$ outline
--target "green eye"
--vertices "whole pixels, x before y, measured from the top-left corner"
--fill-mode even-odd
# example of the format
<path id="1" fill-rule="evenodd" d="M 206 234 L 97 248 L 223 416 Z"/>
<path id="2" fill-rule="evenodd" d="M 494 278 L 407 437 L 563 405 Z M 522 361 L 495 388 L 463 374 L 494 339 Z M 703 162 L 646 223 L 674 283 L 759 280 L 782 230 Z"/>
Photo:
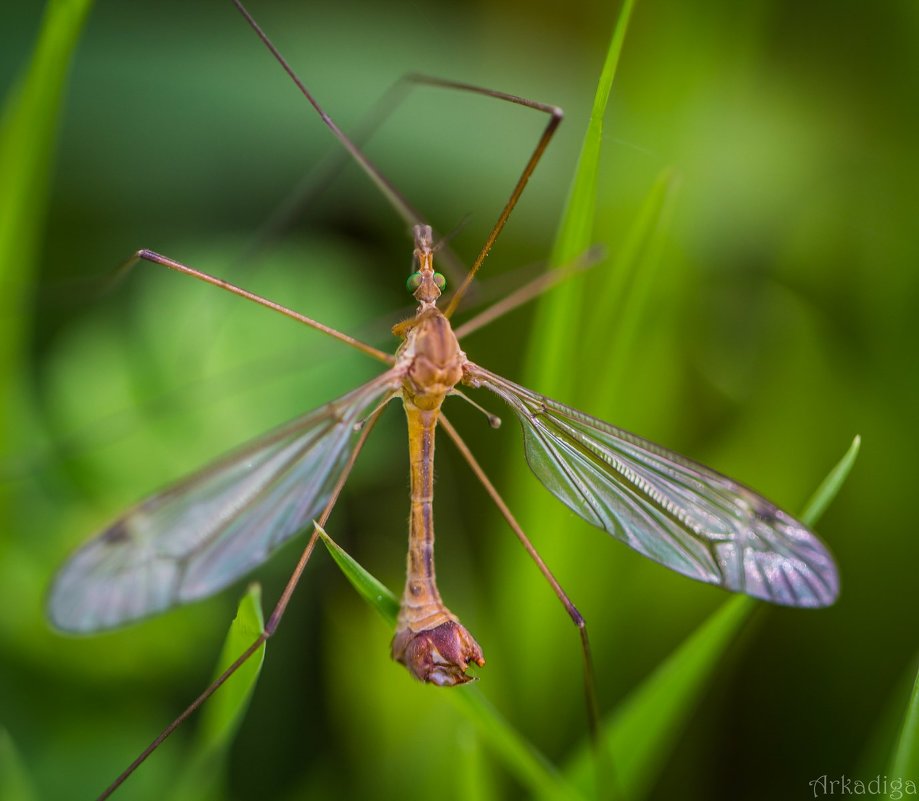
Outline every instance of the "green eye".
<path id="1" fill-rule="evenodd" d="M 437 288 L 442 291 L 446 285 L 446 279 L 444 275 L 438 272 L 435 272 L 433 278 L 434 283 Z"/>
<path id="2" fill-rule="evenodd" d="M 407 290 L 411 293 L 418 289 L 422 282 L 422 277 L 420 272 L 416 271 L 409 276 L 406 283 Z"/>

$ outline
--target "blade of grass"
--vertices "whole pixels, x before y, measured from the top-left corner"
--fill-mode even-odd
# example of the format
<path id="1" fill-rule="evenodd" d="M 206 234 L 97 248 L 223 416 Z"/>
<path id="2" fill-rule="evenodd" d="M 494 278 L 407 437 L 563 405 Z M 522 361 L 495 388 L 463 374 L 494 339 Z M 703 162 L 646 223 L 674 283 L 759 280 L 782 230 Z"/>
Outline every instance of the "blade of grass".
<path id="1" fill-rule="evenodd" d="M 525 787 L 548 798 L 571 801 L 580 797 L 565 782 L 547 759 L 512 727 L 488 702 L 482 695 L 467 685 L 460 689 L 439 691 L 460 710 L 475 727 L 483 741 Z M 331 538 L 318 524 L 314 524 L 333 559 L 358 593 L 391 626 L 395 625 L 399 607 L 397 597 Z"/>
<path id="2" fill-rule="evenodd" d="M 37 796 L 26 769 L 13 742 L 11 735 L 5 728 L 0 727 L 0 799 L 7 801 L 34 801 Z"/>
<path id="3" fill-rule="evenodd" d="M 856 776 L 874 776 L 885 772 L 891 777 L 901 733 L 905 730 L 904 708 L 908 718 L 911 701 L 911 693 L 914 693 L 919 667 L 919 653 L 910 660 L 896 680 L 884 694 L 884 703 L 869 735 L 861 745 L 859 756 L 851 775 Z"/>
<path id="4" fill-rule="evenodd" d="M 399 609 L 399 600 L 389 589 L 365 569 L 326 533 L 322 527 L 314 523 L 322 541 L 339 568 L 358 593 L 378 612 L 389 625 L 395 625 Z"/>
<path id="5" fill-rule="evenodd" d="M 808 525 L 814 525 L 822 516 L 826 509 L 838 493 L 842 485 L 848 476 L 860 451 L 861 441 L 860 435 L 856 435 L 843 457 L 830 472 L 805 505 L 801 520 Z"/>
<path id="6" fill-rule="evenodd" d="M 603 738 L 613 753 L 618 778 L 626 792 L 626 796 L 633 801 L 646 796 L 694 707 L 709 684 L 728 647 L 734 640 L 752 611 L 761 606 L 751 598 L 740 596 L 727 601 L 714 613 L 623 702 L 604 725 Z M 800 518 L 809 526 L 813 525 L 839 491 L 853 465 L 860 443 L 857 436 L 844 456 L 830 472 L 806 506 Z M 577 787 L 588 787 L 592 777 L 592 751 L 583 744 L 564 772 Z"/>
<path id="7" fill-rule="evenodd" d="M 889 774 L 892 779 L 901 779 L 919 777 L 919 672 L 916 677 L 904 718 L 897 745 L 893 754 Z"/>
<path id="8" fill-rule="evenodd" d="M 569 197 L 560 224 L 551 256 L 551 265 L 556 266 L 570 262 L 590 246 L 593 233 L 597 193 L 596 189 L 604 120 L 610 93 L 622 51 L 635 0 L 625 0 L 619 12 L 601 72 Z"/>
<path id="9" fill-rule="evenodd" d="M 525 384 L 559 398 L 583 404 L 586 398 L 575 391 L 588 372 L 595 381 L 594 371 L 579 370 L 573 365 L 604 364 L 603 343 L 608 342 L 608 333 L 593 342 L 584 338 L 587 309 L 596 303 L 598 282 L 603 280 L 596 269 L 590 282 L 569 282 L 545 294 L 537 304 L 527 346 L 522 377 Z M 617 14 L 596 89 L 575 172 L 550 258 L 551 265 L 556 268 L 588 250 L 595 243 L 600 159 L 605 116 L 635 4 L 633 0 L 624 0 Z M 519 590 L 528 584 L 530 565 L 508 554 L 508 566 L 500 569 L 505 578 L 499 591 L 506 596 L 496 601 L 507 623 L 513 622 L 514 634 L 503 645 L 505 657 L 533 637 L 539 637 L 547 654 L 566 647 L 548 638 L 539 613 L 531 611 L 540 608 L 540 599 Z M 570 512 L 550 495 L 534 488 L 531 476 L 516 463 L 507 478 L 508 491 L 505 496 L 525 530 L 564 531 L 570 524 Z M 562 676 L 552 676 L 557 667 L 549 665 L 538 674 L 523 673 L 515 687 L 507 690 L 523 698 L 531 697 Z M 596 787 L 581 792 L 590 796 L 616 797 L 614 782 L 603 779 L 614 773 L 614 766 L 604 765 L 604 754 L 599 752 Z M 539 546 L 544 558 L 551 562 L 553 572 L 562 576 L 577 558 L 572 549 L 561 555 L 551 546 Z"/>
<path id="10" fill-rule="evenodd" d="M 627 798 L 634 801 L 647 795 L 691 712 L 711 678 L 724 653 L 756 606 L 752 599 L 740 596 L 727 601 L 714 613 L 623 702 L 603 726 L 603 740 L 612 752 L 617 776 Z M 564 772 L 577 787 L 589 787 L 593 776 L 593 753 L 587 746 L 583 746 Z"/>
<path id="11" fill-rule="evenodd" d="M 627 286 L 629 279 L 619 272 L 645 264 L 640 243 L 629 254 L 616 247 L 610 250 L 620 253 L 614 263 L 593 269 L 589 281 L 570 282 L 544 294 L 537 305 L 527 347 L 522 384 L 595 413 L 607 412 L 609 399 L 619 395 L 607 391 L 608 342 L 619 335 L 612 329 L 621 324 L 623 310 L 617 307 L 612 321 L 597 308 L 599 300 L 606 308 L 611 287 Z M 627 0 L 620 7 L 603 64 L 571 189 L 550 259 L 556 265 L 588 249 L 595 242 L 600 158 L 604 120 L 635 3 Z M 530 566 L 508 552 L 501 592 L 508 596 L 495 602 L 515 628 L 511 640 L 518 648 L 533 637 L 540 637 L 546 652 L 553 652 L 571 645 L 561 640 L 570 633 L 548 634 L 539 614 L 532 614 L 545 599 L 535 595 L 540 591 L 529 580 Z M 532 477 L 516 460 L 508 470 L 506 499 L 527 532 L 567 531 L 572 525 L 571 512 L 550 495 L 535 486 Z M 644 228 L 653 228 L 667 197 L 667 177 L 662 177 L 651 193 L 629 239 L 644 244 L 649 238 Z M 557 576 L 582 574 L 576 550 L 556 541 L 539 545 L 540 551 Z M 561 669 L 549 664 L 540 675 L 521 675 L 515 687 L 507 689 L 523 698 L 543 690 L 543 683 L 566 680 L 553 672 Z M 603 334 L 592 339 L 588 327 L 602 325 Z M 609 793 L 614 793 L 613 783 L 599 779 L 597 784 L 610 785 Z M 609 775 L 609 771 L 598 765 L 598 776 Z M 524 586 L 535 588 L 527 594 L 519 589 Z M 504 644 L 508 653 L 516 646 Z M 603 319 L 595 324 L 591 321 L 598 316 Z"/>
<path id="12" fill-rule="evenodd" d="M 528 741 L 522 737 L 476 688 L 467 686 L 457 691 L 447 691 L 447 699 L 474 724 L 482 740 L 521 783 L 539 797 L 556 801 L 574 801 L 588 797 L 577 792 L 548 760 Z"/>
<path id="13" fill-rule="evenodd" d="M 604 369 L 593 376 L 589 387 L 592 397 L 598 404 L 616 395 L 626 383 L 626 371 L 630 369 L 629 359 L 658 277 L 662 251 L 671 220 L 680 179 L 667 167 L 659 175 L 647 196 L 635 221 L 628 231 L 622 248 L 610 269 L 598 275 L 593 291 L 611 308 L 619 310 L 614 335 L 611 339 L 609 321 L 599 314 L 592 315 L 582 340 L 608 343 L 604 361 Z"/>
<path id="14" fill-rule="evenodd" d="M 0 419 L 4 428 L 0 433 L 0 451 L 22 427 L 12 421 L 21 419 L 14 404 L 21 403 L 20 375 L 27 337 L 26 330 L 28 318 L 22 311 L 31 307 L 29 289 L 37 263 L 48 201 L 56 135 L 67 73 L 73 52 L 92 0 L 52 0 L 46 7 L 38 40 L 26 71 L 7 97 L 0 120 L 0 239 L 0 384 Z"/>
<path id="15" fill-rule="evenodd" d="M 456 794 L 458 798 L 473 798 L 477 801 L 499 801 L 502 796 L 492 769 L 488 753 L 484 750 L 473 726 L 469 725 L 458 733 L 456 755 L 459 765 L 458 773 L 459 783 Z"/>
<path id="16" fill-rule="evenodd" d="M 228 750 L 245 713 L 264 661 L 265 643 L 234 673 L 204 706 L 192 750 L 181 778 L 173 790 L 171 798 L 200 800 L 218 795 L 225 774 L 223 767 Z M 261 587 L 253 582 L 239 604 L 237 613 L 229 628 L 213 677 L 219 677 L 257 637 L 263 631 L 264 623 L 261 605 Z"/>
<path id="17" fill-rule="evenodd" d="M 604 118 L 635 0 L 625 0 L 618 15 L 599 80 L 570 191 L 550 257 L 550 264 L 554 267 L 572 262 L 592 245 L 596 213 L 597 184 Z M 567 339 L 556 334 L 560 331 L 577 332 L 582 298 L 585 290 L 581 282 L 567 282 L 542 300 L 537 307 L 533 331 L 542 333 L 531 338 L 526 373 L 530 380 L 538 385 L 552 383 L 556 392 L 562 391 L 559 378 L 568 374 L 569 356 Z"/>
<path id="18" fill-rule="evenodd" d="M 261 670 L 265 654 L 265 643 L 253 655 L 233 676 L 204 708 L 198 733 L 198 747 L 202 750 L 215 750 L 225 747 L 232 738 L 245 711 Z M 265 627 L 261 605 L 261 586 L 257 583 L 252 583 L 239 603 L 237 613 L 230 626 L 213 678 L 219 677 L 260 634 Z"/>

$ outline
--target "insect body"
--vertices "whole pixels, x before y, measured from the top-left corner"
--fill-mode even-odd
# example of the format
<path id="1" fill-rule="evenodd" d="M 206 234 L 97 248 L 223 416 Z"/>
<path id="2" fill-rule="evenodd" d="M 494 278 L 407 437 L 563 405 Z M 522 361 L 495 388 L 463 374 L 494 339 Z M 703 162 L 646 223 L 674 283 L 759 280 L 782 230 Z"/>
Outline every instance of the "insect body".
<path id="1" fill-rule="evenodd" d="M 436 585 L 434 567 L 433 490 L 433 462 L 436 425 L 443 400 L 463 378 L 468 362 L 447 319 L 435 305 L 442 288 L 435 283 L 430 226 L 418 226 L 415 231 L 415 260 L 419 268 L 409 281 L 417 284 L 413 294 L 420 304 L 415 318 L 397 326 L 394 332 L 406 337 L 397 354 L 396 370 L 403 370 L 403 402 L 408 422 L 411 481 L 411 511 L 406 583 L 392 649 L 393 658 L 405 664 L 418 679 L 444 685 L 467 682 L 466 668 L 469 663 L 485 664 L 481 649 L 469 633 L 443 604 Z"/>

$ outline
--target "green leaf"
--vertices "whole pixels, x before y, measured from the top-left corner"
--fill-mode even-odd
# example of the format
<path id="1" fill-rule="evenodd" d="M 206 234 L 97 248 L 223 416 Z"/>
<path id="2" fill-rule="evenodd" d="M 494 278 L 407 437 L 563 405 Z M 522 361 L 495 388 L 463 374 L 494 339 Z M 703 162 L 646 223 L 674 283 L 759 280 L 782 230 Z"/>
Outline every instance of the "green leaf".
<path id="1" fill-rule="evenodd" d="M 595 94 L 591 113 L 585 134 L 566 208 L 563 214 L 551 257 L 551 263 L 555 266 L 569 262 L 586 250 L 592 243 L 597 193 L 597 181 L 604 120 L 610 93 L 618 65 L 635 0 L 626 0 L 620 10 L 610 42 Z"/>
<path id="2" fill-rule="evenodd" d="M 221 786 L 224 778 L 223 764 L 230 745 L 246 711 L 264 660 L 265 646 L 264 641 L 256 650 L 225 682 L 203 706 L 201 720 L 186 768 L 173 792 L 173 799 L 203 799 L 215 794 Z M 230 626 L 214 675 L 216 681 L 255 641 L 264 629 L 260 586 L 254 582 L 241 600 L 235 617 Z"/>
<path id="3" fill-rule="evenodd" d="M 596 211 L 597 185 L 604 116 L 635 0 L 626 0 L 619 13 L 601 73 L 571 188 L 550 258 L 550 263 L 555 266 L 571 263 L 593 244 Z M 567 352 L 570 340 L 557 335 L 559 331 L 577 332 L 584 287 L 582 282 L 565 282 L 538 305 L 533 329 L 543 335 L 531 338 L 527 373 L 537 385 L 548 383 L 551 376 L 558 392 L 558 375 L 570 374 Z"/>
<path id="4" fill-rule="evenodd" d="M 844 456 L 830 472 L 805 505 L 801 518 L 802 522 L 810 526 L 815 524 L 838 493 L 849 474 L 859 453 L 861 441 L 860 436 L 856 435 Z"/>
<path id="5" fill-rule="evenodd" d="M 399 600 L 389 589 L 365 569 L 331 538 L 318 523 L 314 523 L 319 535 L 333 559 L 351 584 L 364 599 L 391 625 L 395 625 L 399 609 Z"/>
<path id="6" fill-rule="evenodd" d="M 889 774 L 892 779 L 914 778 L 919 776 L 919 672 L 916 677 L 904 718 L 899 738 L 893 757 Z"/>
<path id="7" fill-rule="evenodd" d="M 911 695 L 915 690 L 919 661 L 914 655 L 894 682 L 886 689 L 883 707 L 868 735 L 861 744 L 858 759 L 851 771 L 852 776 L 872 776 L 884 772 L 893 778 L 899 741 L 908 728 L 904 715 L 906 709 L 906 718 L 910 717 Z"/>
<path id="8" fill-rule="evenodd" d="M 264 641 L 248 660 L 227 681 L 205 708 L 198 733 L 199 747 L 212 750 L 225 747 L 231 740 L 245 711 L 259 675 L 264 659 L 266 645 Z M 236 616 L 230 626 L 213 678 L 218 678 L 264 631 L 264 622 L 261 604 L 261 589 L 259 583 L 252 583 L 239 604 Z"/>
<path id="9" fill-rule="evenodd" d="M 590 391 L 593 398 L 600 400 L 613 397 L 626 383 L 626 372 L 629 368 L 628 354 L 634 351 L 633 346 L 658 277 L 661 252 L 671 221 L 679 180 L 670 168 L 662 170 L 645 199 L 637 217 L 629 230 L 610 269 L 597 272 L 591 292 L 611 308 L 619 310 L 614 328 L 603 315 L 594 314 L 588 318 L 581 340 L 608 343 L 604 360 L 604 369 L 591 377 Z"/>
<path id="10" fill-rule="evenodd" d="M 476 733 L 476 729 L 472 724 L 468 724 L 457 733 L 457 743 L 455 751 L 458 784 L 456 798 L 474 798 L 478 801 L 499 801 L 503 796 L 488 755 Z"/>
<path id="11" fill-rule="evenodd" d="M 12 416 L 12 405 L 18 401 L 20 367 L 27 347 L 25 325 L 28 318 L 21 311 L 30 305 L 30 288 L 37 263 L 45 220 L 62 97 L 72 55 L 92 0 L 52 0 L 46 7 L 39 38 L 27 69 L 7 97 L 0 120 L 0 288 L 0 408 L 4 429 L 0 434 L 0 446 L 17 432 L 6 427 Z"/>
<path id="12" fill-rule="evenodd" d="M 616 775 L 625 796 L 633 801 L 647 795 L 690 714 L 722 659 L 724 653 L 757 604 L 749 597 L 739 596 L 726 602 L 713 614 L 625 700 L 603 726 L 602 741 L 611 752 Z M 593 751 L 584 745 L 566 772 L 578 787 L 590 787 L 593 781 Z"/>
<path id="13" fill-rule="evenodd" d="M 506 768 L 526 787 L 543 798 L 559 801 L 574 801 L 583 797 L 559 774 L 556 768 L 541 753 L 507 722 L 476 687 L 467 686 L 454 691 L 447 691 L 450 700 L 475 726 L 484 743 L 500 758 Z"/>
<path id="14" fill-rule="evenodd" d="M 32 801 L 37 798 L 34 788 L 10 734 L 5 728 L 0 727 L 0 799 L 7 801 Z"/>
<path id="15" fill-rule="evenodd" d="M 618 294 L 627 286 L 639 286 L 639 280 L 625 276 L 625 271 L 648 267 L 648 244 L 655 240 L 669 204 L 672 176 L 664 172 L 650 192 L 628 238 L 630 245 L 624 250 L 618 245 L 609 251 L 617 254 L 614 263 L 593 268 L 588 281 L 568 281 L 539 298 L 529 336 L 521 383 L 597 415 L 608 409 L 609 399 L 621 395 L 622 387 L 608 391 L 609 344 L 620 337 L 612 330 L 624 319 L 637 320 L 637 314 L 627 318 L 617 306 L 613 321 L 601 311 L 610 301 L 607 294 L 613 286 Z M 634 3 L 622 3 L 607 50 L 569 197 L 553 250 L 552 261 L 565 264 L 597 242 L 597 202 L 603 123 Z M 532 474 L 521 466 L 520 455 L 514 454 L 509 468 L 505 499 L 526 531 L 566 531 L 571 525 L 571 511 L 549 493 L 535 488 Z M 519 591 L 531 566 L 508 554 L 508 566 L 502 568 L 505 599 L 498 602 L 506 625 L 512 621 L 515 628 L 504 647 L 509 651 L 538 636 L 548 653 L 561 646 L 543 625 L 539 615 L 528 612 L 538 600 Z M 562 537 L 540 545 L 541 554 L 557 575 L 579 575 L 577 549 L 566 547 Z M 545 682 L 561 681 L 554 664 L 547 664 L 540 676 L 521 674 L 513 692 L 525 697 L 540 691 Z M 589 332 L 603 329 L 598 337 Z"/>

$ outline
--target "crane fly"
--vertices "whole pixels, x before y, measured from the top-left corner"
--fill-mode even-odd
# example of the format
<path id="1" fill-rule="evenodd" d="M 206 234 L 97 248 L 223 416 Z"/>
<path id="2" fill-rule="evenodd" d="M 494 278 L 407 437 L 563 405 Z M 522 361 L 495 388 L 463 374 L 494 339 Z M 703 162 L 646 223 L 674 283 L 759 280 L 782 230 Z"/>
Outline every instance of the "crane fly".
<path id="1" fill-rule="evenodd" d="M 141 502 L 71 556 L 54 581 L 49 608 L 52 621 L 63 630 L 85 632 L 105 630 L 215 593 L 264 562 L 283 543 L 306 528 L 323 511 L 366 426 L 387 402 L 401 396 L 408 423 L 411 490 L 408 572 L 392 654 L 422 680 L 443 684 L 465 682 L 467 662 L 483 662 L 479 647 L 442 603 L 434 578 L 433 467 L 435 432 L 443 401 L 460 385 L 488 389 L 507 403 L 522 424 L 527 463 L 543 484 L 579 516 L 657 562 L 687 576 L 782 605 L 820 608 L 835 601 L 838 589 L 837 573 L 828 550 L 804 525 L 750 489 L 698 463 L 514 383 L 472 362 L 463 352 L 447 316 L 436 307 L 446 279 L 434 270 L 431 227 L 421 224 L 415 228 L 414 271 L 407 282 L 419 304 L 415 316 L 393 328 L 402 341 L 388 371 L 342 397 L 266 435 L 181 482 Z M 165 263 L 165 258 L 145 250 L 140 257 Z"/>
<path id="2" fill-rule="evenodd" d="M 434 438 L 439 424 L 454 441 L 583 632 L 585 660 L 589 662 L 584 623 L 465 444 L 441 412 L 445 399 L 464 388 L 486 390 L 504 401 L 522 425 L 527 464 L 547 489 L 580 517 L 649 558 L 688 577 L 778 604 L 803 608 L 831 605 L 838 594 L 838 573 L 828 549 L 804 525 L 749 488 L 701 464 L 503 378 L 466 357 L 450 319 L 509 216 L 562 117 L 555 107 L 455 82 L 415 76 L 415 82 L 484 94 L 544 112 L 551 117 L 518 182 L 475 262 L 443 311 L 438 306 L 446 280 L 435 268 L 435 233 L 329 118 L 239 2 L 233 1 L 339 140 L 413 226 L 413 263 L 407 286 L 418 304 L 414 316 L 392 328 L 401 341 L 394 357 L 305 316 L 152 251 L 141 250 L 129 261 L 155 263 L 225 289 L 333 336 L 387 364 L 386 371 L 361 387 L 267 434 L 178 483 L 143 500 L 73 554 L 56 575 L 49 597 L 49 617 L 59 629 L 86 634 L 112 628 L 216 593 L 266 561 L 284 542 L 312 527 L 313 534 L 261 637 L 139 759 L 143 758 L 274 631 L 364 442 L 386 404 L 401 398 L 408 425 L 411 501 L 406 581 L 391 652 L 419 680 L 448 687 L 469 681 L 468 666 L 485 664 L 481 647 L 442 601 L 434 576 Z"/>

